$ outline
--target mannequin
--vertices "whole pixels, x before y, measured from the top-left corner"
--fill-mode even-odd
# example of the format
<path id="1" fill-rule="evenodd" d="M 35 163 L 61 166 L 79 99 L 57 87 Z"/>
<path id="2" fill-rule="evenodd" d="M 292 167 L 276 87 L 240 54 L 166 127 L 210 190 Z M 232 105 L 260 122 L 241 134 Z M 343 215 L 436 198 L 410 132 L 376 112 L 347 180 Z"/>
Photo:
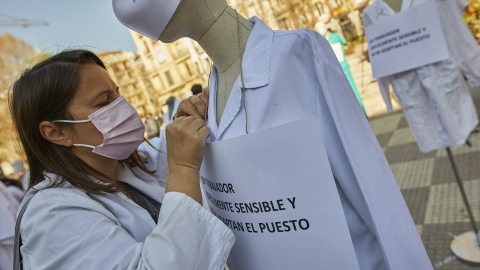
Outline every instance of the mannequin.
<path id="1" fill-rule="evenodd" d="M 129 28 L 163 42 L 172 42 L 185 36 L 197 41 L 214 62 L 210 78 L 210 92 L 207 125 L 210 129 L 210 136 L 207 142 L 220 141 L 259 131 L 315 116 L 322 135 L 320 139 L 324 144 L 352 239 L 359 265 L 361 270 L 392 269 L 431 269 L 431 265 L 407 207 L 385 157 L 373 133 L 341 67 L 328 42 L 315 31 L 304 29 L 285 31 L 274 31 L 258 18 L 253 17 L 248 20 L 240 16 L 228 6 L 225 0 L 172 0 L 136 1 L 149 6 L 143 7 L 124 0 L 113 0 L 117 18 Z M 179 3 L 175 10 L 157 17 L 168 3 Z M 169 20 L 155 28 L 155 19 L 161 17 Z M 299 138 L 279 137 L 283 144 Z M 291 185 L 301 184 L 301 179 L 292 179 Z M 232 258 L 232 266 L 241 258 Z M 278 152 L 271 155 L 281 154 L 281 146 Z M 240 51 L 245 51 L 242 59 Z"/>
<path id="2" fill-rule="evenodd" d="M 172 42 L 180 38 L 187 37 L 197 41 L 214 63 L 218 71 L 217 111 L 216 119 L 218 124 L 221 118 L 234 83 L 240 74 L 240 55 L 238 42 L 237 23 L 237 16 L 236 11 L 229 7 L 225 0 L 181 0 L 180 3 L 173 16 L 160 36 L 159 40 L 166 43 Z M 240 45 L 243 53 L 250 33 L 253 28 L 254 24 L 240 15 L 238 15 L 240 25 Z M 202 17 L 202 21 L 197 19 Z"/>

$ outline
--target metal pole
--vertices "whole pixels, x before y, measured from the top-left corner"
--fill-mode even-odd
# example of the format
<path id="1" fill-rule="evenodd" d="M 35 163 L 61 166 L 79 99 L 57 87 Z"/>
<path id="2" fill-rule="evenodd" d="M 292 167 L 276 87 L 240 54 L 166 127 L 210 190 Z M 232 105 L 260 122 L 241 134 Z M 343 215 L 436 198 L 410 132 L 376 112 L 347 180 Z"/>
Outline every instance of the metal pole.
<path id="1" fill-rule="evenodd" d="M 466 195 L 464 187 L 459 175 L 458 171 L 452 156 L 451 151 L 449 147 L 445 147 L 454 172 L 455 178 L 457 182 L 463 200 L 468 213 L 469 217 L 472 227 L 477 239 L 477 241 L 480 247 L 480 237 L 478 229 L 476 225 L 472 211 Z"/>

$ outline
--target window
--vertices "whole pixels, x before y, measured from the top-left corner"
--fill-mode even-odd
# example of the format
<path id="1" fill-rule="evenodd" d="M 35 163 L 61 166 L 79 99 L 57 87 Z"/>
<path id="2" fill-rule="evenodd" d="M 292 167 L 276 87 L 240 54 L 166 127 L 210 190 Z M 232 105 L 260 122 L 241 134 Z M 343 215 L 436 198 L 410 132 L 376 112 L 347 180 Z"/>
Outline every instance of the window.
<path id="1" fill-rule="evenodd" d="M 169 71 L 168 71 L 164 73 L 166 74 L 165 75 L 168 81 L 170 86 L 172 86 L 174 84 L 173 80 Z"/>
<path id="2" fill-rule="evenodd" d="M 184 63 L 184 64 L 189 75 L 190 76 L 192 76 L 193 75 L 187 63 Z"/>
<path id="3" fill-rule="evenodd" d="M 339 7 L 343 4 L 342 0 L 330 0 L 330 4 L 333 10 L 334 9 L 335 9 Z"/>
<path id="4" fill-rule="evenodd" d="M 155 88 L 155 89 L 160 90 L 158 89 L 164 88 L 160 79 L 159 75 L 157 74 L 152 77 L 152 82 Z"/>
<path id="5" fill-rule="evenodd" d="M 160 63 L 162 63 L 166 61 L 166 58 L 162 51 L 158 50 L 157 53 L 157 57 Z"/>
<path id="6" fill-rule="evenodd" d="M 318 11 L 318 16 L 322 16 L 324 13 L 324 7 L 322 3 L 321 2 L 317 2 L 315 6 L 317 11 Z"/>
<path id="7" fill-rule="evenodd" d="M 148 41 L 146 40 L 144 40 L 144 44 L 146 53 L 150 53 L 150 50 L 148 45 Z"/>
<path id="8" fill-rule="evenodd" d="M 186 53 L 184 49 L 182 44 L 180 43 L 176 43 L 176 48 L 178 56 L 179 57 L 183 57 Z"/>

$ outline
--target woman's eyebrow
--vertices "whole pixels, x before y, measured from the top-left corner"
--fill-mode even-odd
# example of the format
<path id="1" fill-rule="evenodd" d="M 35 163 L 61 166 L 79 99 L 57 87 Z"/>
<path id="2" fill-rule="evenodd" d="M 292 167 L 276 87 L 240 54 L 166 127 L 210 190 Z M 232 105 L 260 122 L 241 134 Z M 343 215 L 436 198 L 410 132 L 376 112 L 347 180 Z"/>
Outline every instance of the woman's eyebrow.
<path id="1" fill-rule="evenodd" d="M 102 91 L 98 94 L 92 99 L 90 100 L 93 102 L 94 102 L 100 97 L 103 95 L 107 94 L 113 90 L 109 89 L 106 89 L 108 90 L 104 90 Z"/>

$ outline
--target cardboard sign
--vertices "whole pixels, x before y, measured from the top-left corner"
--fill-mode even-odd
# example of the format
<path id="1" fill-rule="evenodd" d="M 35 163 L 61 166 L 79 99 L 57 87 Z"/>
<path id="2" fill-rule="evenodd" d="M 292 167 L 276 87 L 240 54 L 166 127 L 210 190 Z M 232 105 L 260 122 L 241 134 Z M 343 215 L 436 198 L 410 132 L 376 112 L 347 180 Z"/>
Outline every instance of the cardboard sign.
<path id="1" fill-rule="evenodd" d="M 311 118 L 280 126 L 256 133 L 206 145 L 203 163 L 200 173 L 204 199 L 208 201 L 209 209 L 230 228 L 236 236 L 236 241 L 227 263 L 231 270 L 282 269 L 309 269 L 314 268 L 355 270 L 359 268 L 355 253 L 336 186 L 322 141 L 321 134 L 315 119 Z"/>
<path id="2" fill-rule="evenodd" d="M 441 24 L 436 2 L 435 0 L 431 0 L 425 3 L 389 17 L 382 19 L 374 24 L 365 28 L 365 32 L 369 47 L 369 54 L 373 72 L 373 77 L 379 78 L 395 74 L 422 66 L 448 59 L 449 55 L 444 35 Z"/>

